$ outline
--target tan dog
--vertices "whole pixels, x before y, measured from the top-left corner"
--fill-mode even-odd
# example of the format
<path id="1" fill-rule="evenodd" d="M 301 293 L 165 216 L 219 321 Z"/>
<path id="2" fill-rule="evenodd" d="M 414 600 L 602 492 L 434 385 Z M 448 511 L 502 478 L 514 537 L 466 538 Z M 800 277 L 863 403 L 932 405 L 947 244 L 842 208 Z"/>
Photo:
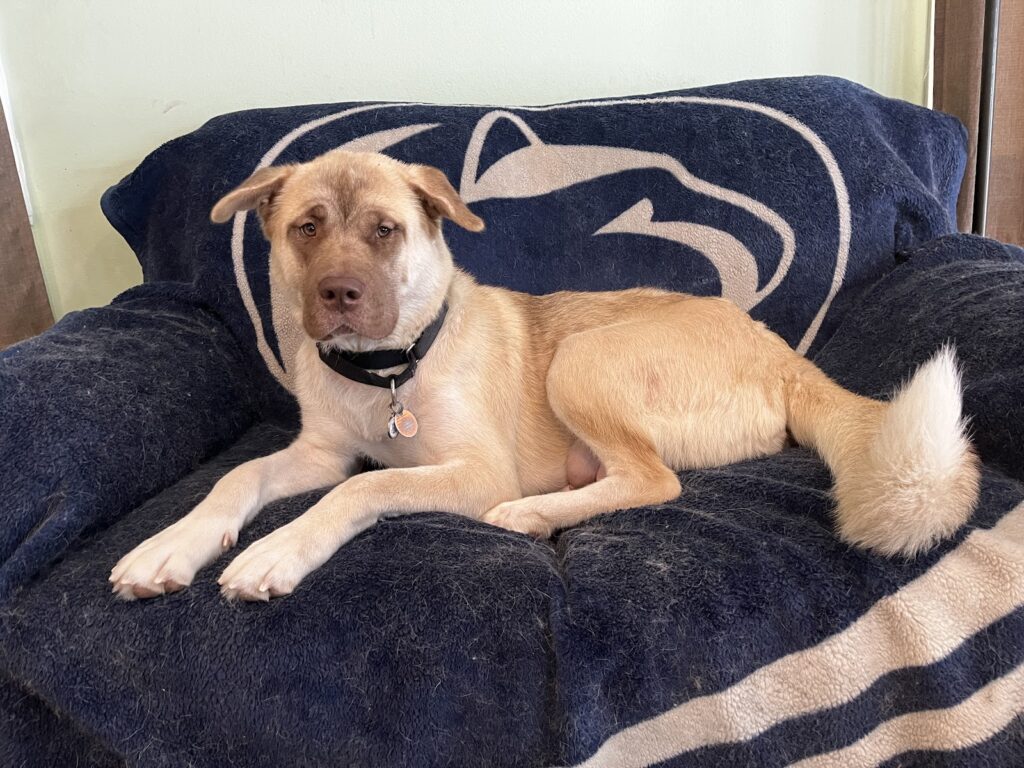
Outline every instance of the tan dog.
<path id="1" fill-rule="evenodd" d="M 727 301 L 645 289 L 603 293 L 559 293 L 538 297 L 480 285 L 455 267 L 441 232 L 442 217 L 475 232 L 484 228 L 438 169 L 399 162 L 382 155 L 334 151 L 308 163 L 261 169 L 215 205 L 211 219 L 222 223 L 240 211 L 256 208 L 270 243 L 276 282 L 287 287 L 294 314 L 308 336 L 294 363 L 303 430 L 289 448 L 231 470 L 193 511 L 122 558 L 110 575 L 114 591 L 126 599 L 169 593 L 190 584 L 196 572 L 235 544 L 240 530 L 269 502 L 313 489 L 336 486 L 302 516 L 251 545 L 230 564 L 219 579 L 225 597 L 263 600 L 288 593 L 341 546 L 384 516 L 434 509 L 472 517 L 539 537 L 605 512 L 671 500 L 681 493 L 676 470 L 719 465 L 778 452 L 790 435 L 819 452 L 835 475 L 836 521 L 842 539 L 887 554 L 913 555 L 952 533 L 968 519 L 978 497 L 979 465 L 963 431 L 959 378 L 952 353 L 943 349 L 888 405 L 843 390 L 773 333 Z M 322 362 L 315 343 L 341 350 L 407 349 L 437 317 L 446 301 L 448 309 L 436 341 L 397 396 L 419 420 L 416 436 L 388 439 L 391 391 L 344 378 Z M 352 475 L 361 455 L 390 468 Z"/>

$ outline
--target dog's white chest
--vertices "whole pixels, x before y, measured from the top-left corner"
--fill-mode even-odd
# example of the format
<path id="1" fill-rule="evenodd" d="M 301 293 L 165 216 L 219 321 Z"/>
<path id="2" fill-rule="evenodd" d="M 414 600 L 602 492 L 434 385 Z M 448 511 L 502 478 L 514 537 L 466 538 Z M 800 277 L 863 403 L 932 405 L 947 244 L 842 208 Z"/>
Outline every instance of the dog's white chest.
<path id="1" fill-rule="evenodd" d="M 424 390 L 416 379 L 399 388 L 395 393 L 400 409 L 397 416 L 408 420 L 400 424 L 392 422 L 394 412 L 390 391 L 347 380 L 331 372 L 315 370 L 314 374 L 323 378 L 300 395 L 304 427 L 314 427 L 317 432 L 337 443 L 339 450 L 353 450 L 387 466 L 396 467 L 419 466 L 439 461 L 453 429 L 459 429 L 462 421 L 446 398 Z M 415 419 L 415 429 L 411 428 L 408 419 Z"/>

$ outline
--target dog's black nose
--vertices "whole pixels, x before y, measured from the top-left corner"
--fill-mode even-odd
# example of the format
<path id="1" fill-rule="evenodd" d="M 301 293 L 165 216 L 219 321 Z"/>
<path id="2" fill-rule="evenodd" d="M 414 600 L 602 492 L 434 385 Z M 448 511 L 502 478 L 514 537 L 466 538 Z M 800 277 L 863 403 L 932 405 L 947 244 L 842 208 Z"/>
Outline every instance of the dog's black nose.
<path id="1" fill-rule="evenodd" d="M 318 293 L 321 301 L 327 308 L 342 311 L 353 309 L 361 301 L 365 288 L 364 282 L 352 277 L 329 276 L 322 279 L 318 286 Z"/>

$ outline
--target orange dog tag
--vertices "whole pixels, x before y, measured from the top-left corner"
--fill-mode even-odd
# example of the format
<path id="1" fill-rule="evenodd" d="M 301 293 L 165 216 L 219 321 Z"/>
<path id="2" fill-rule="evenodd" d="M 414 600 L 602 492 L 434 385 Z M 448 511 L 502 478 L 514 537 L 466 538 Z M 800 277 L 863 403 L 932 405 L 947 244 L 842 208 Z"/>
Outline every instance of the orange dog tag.
<path id="1" fill-rule="evenodd" d="M 410 438 L 416 436 L 418 429 L 418 423 L 416 417 L 407 409 L 403 409 L 403 411 L 395 417 L 395 425 L 398 433 L 405 437 Z"/>

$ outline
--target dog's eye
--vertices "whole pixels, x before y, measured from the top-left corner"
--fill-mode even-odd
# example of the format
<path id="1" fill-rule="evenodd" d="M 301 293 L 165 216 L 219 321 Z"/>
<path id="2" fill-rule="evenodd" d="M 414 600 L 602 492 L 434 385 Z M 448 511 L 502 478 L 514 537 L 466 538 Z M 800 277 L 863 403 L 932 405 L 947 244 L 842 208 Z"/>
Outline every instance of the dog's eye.
<path id="1" fill-rule="evenodd" d="M 393 227 L 382 224 L 377 227 L 377 236 L 381 238 L 385 238 L 389 236 L 393 231 Z"/>
<path id="2" fill-rule="evenodd" d="M 316 235 L 317 229 L 316 225 L 312 222 L 306 222 L 299 227 L 300 231 L 304 236 L 309 237 L 313 237 Z"/>

